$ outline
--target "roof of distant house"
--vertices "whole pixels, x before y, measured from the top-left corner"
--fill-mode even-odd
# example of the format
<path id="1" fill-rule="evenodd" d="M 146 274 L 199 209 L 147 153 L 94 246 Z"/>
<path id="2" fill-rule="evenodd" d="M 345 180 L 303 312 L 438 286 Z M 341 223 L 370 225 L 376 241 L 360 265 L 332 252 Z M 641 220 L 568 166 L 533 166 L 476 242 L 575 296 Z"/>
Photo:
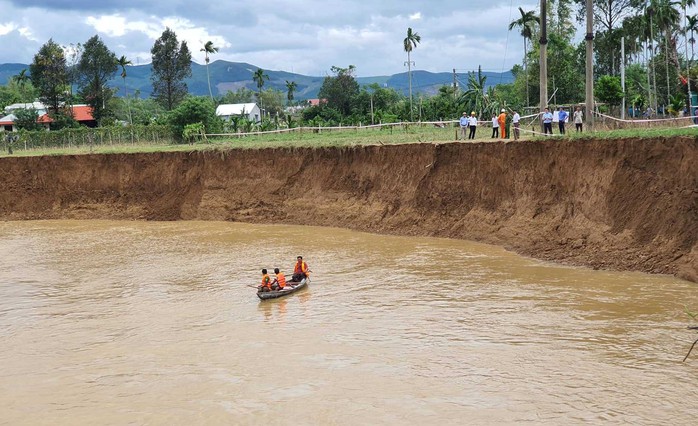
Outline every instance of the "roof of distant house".
<path id="1" fill-rule="evenodd" d="M 38 111 L 46 111 L 46 107 L 43 103 L 39 102 L 35 102 L 31 103 L 17 103 L 9 105 L 4 108 L 4 111 L 8 114 L 18 109 L 30 109 L 32 108 Z"/>
<path id="2" fill-rule="evenodd" d="M 74 119 L 79 122 L 86 121 L 90 121 L 94 120 L 91 107 L 87 105 L 73 105 L 72 110 Z"/>
<path id="3" fill-rule="evenodd" d="M 11 125 L 15 122 L 17 117 L 13 114 L 10 114 L 0 118 L 0 125 L 4 126 L 7 125 Z"/>
<path id="4" fill-rule="evenodd" d="M 242 103 L 240 104 L 223 104 L 219 105 L 216 109 L 216 115 L 221 116 L 228 116 L 245 114 L 249 114 L 257 107 L 256 103 Z"/>

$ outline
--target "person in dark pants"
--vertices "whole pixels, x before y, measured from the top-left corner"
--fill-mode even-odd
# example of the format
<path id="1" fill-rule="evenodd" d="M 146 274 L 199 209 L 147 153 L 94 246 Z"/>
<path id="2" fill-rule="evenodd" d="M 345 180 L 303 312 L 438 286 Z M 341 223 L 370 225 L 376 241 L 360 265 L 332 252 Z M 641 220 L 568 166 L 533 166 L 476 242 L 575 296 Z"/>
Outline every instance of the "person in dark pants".
<path id="1" fill-rule="evenodd" d="M 582 132 L 583 130 L 583 113 L 580 108 L 581 107 L 577 107 L 575 111 L 573 116 L 573 120 L 575 124 L 576 130 L 576 132 Z"/>
<path id="2" fill-rule="evenodd" d="M 565 135 L 566 131 L 565 127 L 567 119 L 568 119 L 568 114 L 564 109 L 563 107 L 559 107 L 559 111 L 558 115 L 559 119 L 559 130 L 561 135 Z"/>
<path id="3" fill-rule="evenodd" d="M 549 108 L 546 107 L 542 116 L 542 120 L 543 124 L 544 134 L 548 134 L 548 133 L 552 135 L 552 124 L 553 116 L 549 109 Z"/>
<path id="4" fill-rule="evenodd" d="M 469 129 L 470 127 L 469 135 L 469 139 L 475 139 L 476 130 L 477 124 L 477 118 L 475 115 L 475 111 L 472 111 L 469 120 Z"/>

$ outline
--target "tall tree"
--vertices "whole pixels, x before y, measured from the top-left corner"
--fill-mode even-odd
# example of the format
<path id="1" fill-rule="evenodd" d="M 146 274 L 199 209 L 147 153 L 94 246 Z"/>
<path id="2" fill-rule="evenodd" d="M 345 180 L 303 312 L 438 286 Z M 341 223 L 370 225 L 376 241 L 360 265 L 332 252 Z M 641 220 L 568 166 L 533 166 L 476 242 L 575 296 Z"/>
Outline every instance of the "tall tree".
<path id="1" fill-rule="evenodd" d="M 128 60 L 123 54 L 117 61 L 117 65 L 121 68 L 121 75 L 123 82 L 124 94 L 124 98 L 126 101 L 128 112 L 128 116 L 129 124 L 133 124 L 132 116 L 130 106 L 130 101 L 128 95 L 125 81 L 127 76 L 126 66 L 132 65 L 132 61 Z"/>
<path id="2" fill-rule="evenodd" d="M 187 95 L 188 89 L 184 79 L 191 77 L 191 54 L 186 42 L 178 42 L 176 34 L 169 28 L 167 28 L 157 40 L 151 50 L 153 72 L 151 76 L 153 83 L 153 96 L 168 112 L 176 107 Z"/>
<path id="3" fill-rule="evenodd" d="M 66 95 L 68 80 L 68 74 L 64 52 L 60 45 L 49 39 L 49 41 L 43 45 L 35 56 L 29 67 L 32 82 L 39 92 L 41 101 L 48 105 L 54 113 L 58 111 L 62 102 L 66 99 Z"/>
<path id="4" fill-rule="evenodd" d="M 12 81 L 16 84 L 20 91 L 20 96 L 23 102 L 26 97 L 25 90 L 28 83 L 30 83 L 30 77 L 27 73 L 27 69 L 23 69 L 16 75 L 12 76 Z"/>
<path id="5" fill-rule="evenodd" d="M 318 98 L 326 100 L 327 107 L 335 110 L 345 117 L 351 115 L 353 99 L 359 92 L 359 85 L 354 76 L 356 67 L 350 64 L 348 68 L 343 68 L 332 65 L 331 69 L 335 76 L 331 77 L 329 76 L 325 78 L 318 94 Z"/>
<path id="6" fill-rule="evenodd" d="M 263 69 L 259 68 L 253 73 L 253 80 L 258 88 L 257 97 L 260 103 L 260 109 L 261 111 L 263 106 L 262 103 L 262 97 L 261 95 L 265 80 L 269 81 L 269 76 L 265 73 Z M 263 117 L 264 115 L 263 111 L 262 113 Z"/>
<path id="7" fill-rule="evenodd" d="M 287 95 L 287 99 L 289 104 L 293 101 L 294 97 L 294 93 L 297 88 L 297 83 L 294 81 L 288 82 L 290 81 L 286 80 Z"/>
<path id="8" fill-rule="evenodd" d="M 113 92 L 108 86 L 108 82 L 114 75 L 118 68 L 116 55 L 111 51 L 107 47 L 96 34 L 88 40 L 84 45 L 84 49 L 77 67 L 79 77 L 78 82 L 80 93 L 92 110 L 93 117 L 97 122 L 101 122 L 108 114 L 107 106 L 109 100 L 112 96 Z"/>
<path id="9" fill-rule="evenodd" d="M 408 56 L 407 64 L 408 68 L 409 91 L 410 105 L 410 120 L 413 121 L 412 89 L 411 66 L 412 68 L 411 54 L 412 50 L 421 42 L 421 37 L 418 33 L 414 32 L 411 27 L 408 27 L 407 34 L 403 42 L 403 47 Z"/>
<path id="10" fill-rule="evenodd" d="M 540 18 L 536 16 L 534 11 L 529 11 L 525 12 L 520 6 L 519 9 L 521 16 L 520 18 L 511 22 L 509 26 L 510 31 L 515 28 L 520 28 L 521 30 L 520 34 L 522 35 L 524 44 L 524 58 L 523 62 L 526 84 L 526 106 L 530 106 L 530 101 L 528 80 L 527 59 L 527 41 L 532 38 L 536 25 L 540 23 Z"/>
<path id="11" fill-rule="evenodd" d="M 219 48 L 214 46 L 212 41 L 209 41 L 204 44 L 204 46 L 199 50 L 205 53 L 205 59 L 207 75 L 208 85 L 210 96 L 213 101 L 213 97 L 211 87 L 209 68 L 209 64 L 210 60 L 209 55 L 217 53 L 219 50 Z"/>

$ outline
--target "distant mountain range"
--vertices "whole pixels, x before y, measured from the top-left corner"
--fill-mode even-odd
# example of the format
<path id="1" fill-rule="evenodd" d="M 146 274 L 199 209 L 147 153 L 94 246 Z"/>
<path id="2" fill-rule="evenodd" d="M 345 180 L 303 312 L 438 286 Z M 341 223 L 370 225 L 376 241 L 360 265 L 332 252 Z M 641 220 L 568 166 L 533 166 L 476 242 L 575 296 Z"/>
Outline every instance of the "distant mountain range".
<path id="1" fill-rule="evenodd" d="M 256 86 L 252 78 L 253 73 L 259 67 L 246 63 L 230 62 L 220 60 L 209 63 L 213 94 L 223 94 L 229 91 L 235 91 L 242 87 L 257 91 Z M 269 77 L 269 81 L 265 82 L 265 88 L 273 88 L 286 93 L 286 81 L 295 81 L 297 85 L 295 96 L 297 100 L 317 98 L 325 76 L 307 76 L 284 71 L 264 70 Z M 417 70 L 412 72 L 412 80 L 413 94 L 434 95 L 442 85 L 453 85 L 454 75 L 448 72 L 435 73 Z M 152 70 L 151 64 L 127 66 L 126 93 L 132 94 L 139 90 L 141 98 L 149 96 L 152 90 L 150 77 Z M 377 84 L 407 94 L 409 85 L 407 72 L 389 76 L 359 77 L 356 81 L 361 85 Z M 200 65 L 192 62 L 192 77 L 186 80 L 190 94 L 195 95 L 208 95 L 208 86 L 205 65 Z M 9 63 L 0 65 L 0 85 L 4 85 L 11 77 L 28 68 L 26 64 Z M 487 85 L 512 83 L 514 79 L 512 73 L 508 71 L 503 73 L 483 72 L 487 79 Z M 124 96 L 124 83 L 118 71 L 110 82 L 110 86 L 118 89 L 117 96 Z M 467 74 L 458 74 L 457 81 L 461 84 L 467 83 Z"/>

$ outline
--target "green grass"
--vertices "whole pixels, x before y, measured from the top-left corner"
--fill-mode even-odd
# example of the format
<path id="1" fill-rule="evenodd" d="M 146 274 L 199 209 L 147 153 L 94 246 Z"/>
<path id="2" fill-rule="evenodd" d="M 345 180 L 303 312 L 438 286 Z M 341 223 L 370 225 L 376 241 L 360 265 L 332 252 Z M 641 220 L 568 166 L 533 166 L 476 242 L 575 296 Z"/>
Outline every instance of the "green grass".
<path id="1" fill-rule="evenodd" d="M 102 145 L 56 148 L 46 148 L 25 150 L 15 149 L 13 156 L 71 155 L 95 153 L 100 154 L 129 153 L 176 152 L 199 150 L 253 149 L 287 147 L 344 147 L 362 145 L 384 145 L 414 143 L 437 143 L 451 142 L 455 140 L 457 128 L 450 126 L 439 128 L 428 126 L 421 127 L 417 126 L 401 127 L 397 126 L 393 128 L 371 129 L 322 130 L 318 133 L 310 131 L 276 134 L 253 135 L 237 137 L 233 136 L 210 137 L 208 141 L 194 144 L 156 144 L 152 143 L 113 145 Z M 686 136 L 698 136 L 698 128 L 650 128 L 648 129 L 630 129 L 577 133 L 573 129 L 564 137 L 555 134 L 554 138 L 575 140 L 615 138 L 644 138 Z M 491 130 L 485 126 L 478 130 L 478 138 L 473 142 L 489 142 L 494 140 L 489 138 Z M 540 140 L 546 137 L 530 137 L 523 133 L 523 140 Z M 5 148 L 0 157 L 8 156 Z"/>

